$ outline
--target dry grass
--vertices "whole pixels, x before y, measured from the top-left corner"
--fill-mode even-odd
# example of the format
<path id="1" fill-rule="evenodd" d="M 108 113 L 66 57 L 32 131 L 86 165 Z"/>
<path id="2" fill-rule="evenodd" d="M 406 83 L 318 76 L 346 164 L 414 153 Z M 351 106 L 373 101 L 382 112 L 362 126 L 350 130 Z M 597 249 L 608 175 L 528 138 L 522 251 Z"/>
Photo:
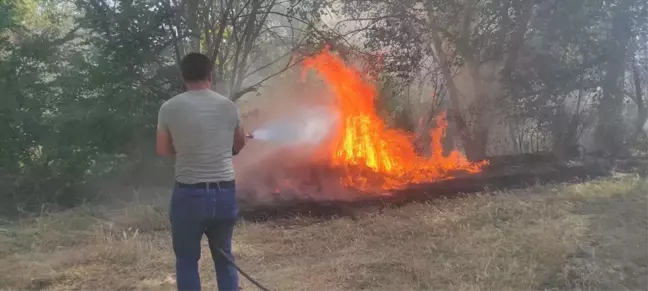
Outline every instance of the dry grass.
<path id="1" fill-rule="evenodd" d="M 304 218 L 265 224 L 241 223 L 235 236 L 235 253 L 242 267 L 270 288 L 276 290 L 334 290 L 371 289 L 375 290 L 448 289 L 476 290 L 564 288 L 595 289 L 601 285 L 634 288 L 615 276 L 600 276 L 609 269 L 605 260 L 580 254 L 596 239 L 603 250 L 633 236 L 637 245 L 646 247 L 646 212 L 633 212 L 639 224 L 626 223 L 625 234 L 604 235 L 611 227 L 598 220 L 609 210 L 605 207 L 593 207 L 611 199 L 633 202 L 615 206 L 647 208 L 648 183 L 635 177 L 622 177 L 572 185 L 534 187 L 526 190 L 474 196 L 367 213 L 354 220 L 344 219 L 316 222 Z M 166 200 L 157 203 L 135 204 L 118 211 L 89 206 L 0 226 L 0 289 L 13 290 L 37 289 L 66 290 L 74 289 L 165 290 L 175 289 L 173 262 L 165 210 Z M 208 251 L 204 245 L 201 266 L 203 286 L 216 287 Z M 627 221 L 628 217 L 611 215 L 609 223 Z M 256 289 L 242 278 L 244 289 Z M 648 259 L 639 252 L 637 264 Z M 608 255 L 615 256 L 612 248 Z"/>

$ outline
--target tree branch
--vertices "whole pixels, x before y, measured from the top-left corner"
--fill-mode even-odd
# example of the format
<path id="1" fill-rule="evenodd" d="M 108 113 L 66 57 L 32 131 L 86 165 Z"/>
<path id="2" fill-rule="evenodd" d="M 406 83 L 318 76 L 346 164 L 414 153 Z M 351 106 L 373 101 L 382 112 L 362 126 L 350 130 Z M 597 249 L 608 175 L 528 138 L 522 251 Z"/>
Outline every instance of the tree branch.
<path id="1" fill-rule="evenodd" d="M 52 41 L 52 46 L 58 46 L 63 44 L 74 39 L 76 36 L 77 38 L 77 31 L 82 27 L 80 26 L 82 25 L 78 24 L 61 38 Z"/>
<path id="2" fill-rule="evenodd" d="M 214 47 L 211 53 L 211 60 L 214 61 L 216 60 L 219 52 L 225 30 L 228 17 L 228 12 L 232 9 L 233 3 L 237 0 L 230 0 L 226 2 L 226 7 L 222 10 L 221 10 L 219 23 L 218 24 L 218 31 L 213 42 Z"/>
<path id="3" fill-rule="evenodd" d="M 290 61 L 287 66 L 277 72 L 274 73 L 266 77 L 253 85 L 249 86 L 246 88 L 238 91 L 234 94 L 232 96 L 230 100 L 235 101 L 242 97 L 244 94 L 257 91 L 263 83 L 272 78 L 278 75 L 299 64 L 304 61 L 305 58 L 301 58 L 301 59 L 291 64 L 290 65 Z"/>

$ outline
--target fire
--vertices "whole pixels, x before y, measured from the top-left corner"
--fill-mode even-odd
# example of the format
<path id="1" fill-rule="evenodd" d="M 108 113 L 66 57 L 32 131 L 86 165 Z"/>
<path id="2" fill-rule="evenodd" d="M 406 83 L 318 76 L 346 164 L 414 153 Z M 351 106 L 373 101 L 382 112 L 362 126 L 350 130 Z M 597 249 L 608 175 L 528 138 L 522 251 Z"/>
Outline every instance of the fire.
<path id="1" fill-rule="evenodd" d="M 317 72 L 328 85 L 336 97 L 337 110 L 341 119 L 332 142 L 333 146 L 329 159 L 332 166 L 341 170 L 343 174 L 342 183 L 346 186 L 364 190 L 389 190 L 401 188 L 408 184 L 433 181 L 452 178 L 452 173 L 456 171 L 465 171 L 471 173 L 479 173 L 487 161 L 472 163 L 459 151 L 454 150 L 444 156 L 441 141 L 444 137 L 448 126 L 445 112 L 436 117 L 436 127 L 430 131 L 432 155 L 427 158 L 418 155 L 414 148 L 412 134 L 394 129 L 390 129 L 376 113 L 374 101 L 377 95 L 377 89 L 362 76 L 361 72 L 345 64 L 342 60 L 325 49 L 323 52 L 305 60 L 305 66 Z"/>

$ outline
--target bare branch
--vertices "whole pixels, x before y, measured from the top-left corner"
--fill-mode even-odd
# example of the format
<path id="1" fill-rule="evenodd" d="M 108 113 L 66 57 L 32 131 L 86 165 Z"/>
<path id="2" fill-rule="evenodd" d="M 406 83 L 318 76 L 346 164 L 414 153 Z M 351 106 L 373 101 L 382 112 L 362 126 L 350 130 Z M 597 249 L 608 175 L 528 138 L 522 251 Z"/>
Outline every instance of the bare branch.
<path id="1" fill-rule="evenodd" d="M 216 60 L 219 52 L 225 30 L 228 17 L 228 13 L 232 8 L 232 6 L 236 0 L 230 0 L 226 2 L 226 6 L 224 10 L 221 10 L 220 17 L 218 25 L 218 31 L 215 37 L 213 50 L 211 52 L 211 60 Z"/>
<path id="2" fill-rule="evenodd" d="M 382 20 L 396 18 L 405 18 L 410 16 L 406 14 L 391 14 L 389 15 L 385 15 L 373 17 L 366 17 L 350 18 L 338 21 L 334 26 L 333 28 L 335 29 L 339 27 L 341 25 L 347 22 L 358 21 L 372 21 L 372 23 L 374 23 Z"/>
<path id="3" fill-rule="evenodd" d="M 244 76 L 244 78 L 246 78 L 254 74 L 275 64 L 279 62 L 285 57 L 293 53 L 294 51 L 295 50 L 290 50 L 290 51 L 284 54 L 272 61 L 264 65 L 249 73 Z"/>
<path id="4" fill-rule="evenodd" d="M 68 42 L 69 41 L 70 41 L 77 37 L 77 32 L 81 27 L 80 23 L 79 25 L 77 25 L 72 29 L 68 32 L 62 37 L 51 42 L 53 46 L 58 46 Z"/>
<path id="5" fill-rule="evenodd" d="M 270 75 L 259 81 L 253 85 L 249 86 L 244 89 L 240 90 L 231 96 L 232 101 L 235 101 L 242 97 L 245 94 L 251 92 L 257 91 L 263 83 L 272 78 L 283 73 L 284 72 L 297 65 L 304 61 L 305 58 L 301 58 L 301 59 L 291 64 L 289 63 L 287 66 L 280 70 Z"/>

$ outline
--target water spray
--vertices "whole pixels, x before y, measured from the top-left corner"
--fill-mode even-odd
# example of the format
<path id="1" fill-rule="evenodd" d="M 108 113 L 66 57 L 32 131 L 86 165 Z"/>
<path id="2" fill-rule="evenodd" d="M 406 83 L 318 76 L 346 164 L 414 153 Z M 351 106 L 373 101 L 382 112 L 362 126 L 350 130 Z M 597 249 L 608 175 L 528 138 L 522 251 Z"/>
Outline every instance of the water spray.
<path id="1" fill-rule="evenodd" d="M 314 108 L 306 108 L 296 109 L 300 112 L 293 116 L 272 121 L 246 135 L 249 138 L 277 143 L 284 145 L 291 146 L 303 144 L 308 145 L 316 145 L 322 142 L 328 136 L 337 120 L 337 116 L 332 111 L 325 108 L 318 107 Z"/>

